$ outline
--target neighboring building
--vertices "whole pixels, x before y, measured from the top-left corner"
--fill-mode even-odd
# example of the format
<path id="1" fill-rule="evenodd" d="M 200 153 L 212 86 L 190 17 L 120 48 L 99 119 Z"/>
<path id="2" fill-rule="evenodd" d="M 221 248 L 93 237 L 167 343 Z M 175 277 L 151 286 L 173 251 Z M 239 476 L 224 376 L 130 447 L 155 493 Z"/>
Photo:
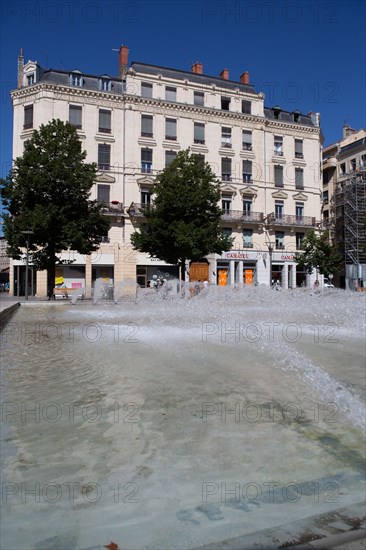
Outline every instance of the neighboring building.
<path id="1" fill-rule="evenodd" d="M 10 258 L 7 256 L 6 251 L 7 243 L 4 236 L 0 236 L 0 273 L 9 272 L 10 262 Z"/>
<path id="2" fill-rule="evenodd" d="M 22 155 L 25 141 L 31 136 L 34 128 L 55 118 L 68 121 L 76 127 L 89 161 L 97 162 L 99 170 L 91 198 L 106 203 L 105 213 L 111 218 L 112 225 L 108 235 L 103 235 L 99 252 L 87 257 L 75 253 L 65 253 L 63 257 L 75 260 L 72 266 L 59 267 L 58 276 L 64 278 L 66 285 L 85 285 L 89 288 L 98 279 L 117 284 L 133 277 L 142 286 L 158 272 L 177 274 L 177 268 L 133 250 L 130 243 L 130 236 L 143 220 L 139 206 L 152 200 L 155 177 L 174 158 L 178 151 L 188 148 L 210 164 L 221 182 L 222 229 L 234 237 L 233 250 L 206 259 L 187 267 L 187 279 L 207 279 L 213 284 L 269 284 L 271 280 L 279 280 L 283 288 L 310 285 L 312 280 L 295 264 L 293 256 L 307 231 L 318 226 L 321 220 L 321 133 L 318 113 L 283 112 L 279 107 L 268 108 L 264 106 L 264 94 L 256 92 L 245 71 L 237 82 L 229 79 L 229 71 L 224 68 L 219 77 L 205 76 L 201 62 L 194 63 L 191 72 L 134 62 L 129 66 L 127 46 L 122 46 L 119 51 L 119 77 L 87 75 L 78 71 L 43 70 L 35 61 L 24 64 L 22 52 L 18 60 L 18 89 L 11 93 L 14 111 L 13 158 Z M 37 273 L 37 294 L 45 294 L 46 277 L 44 273 Z M 22 266 L 13 261 L 11 279 L 21 277 Z"/>
<path id="3" fill-rule="evenodd" d="M 334 278 L 334 283 L 338 286 L 349 289 L 357 289 L 361 287 L 366 287 L 366 237 L 365 233 L 366 215 L 366 130 L 355 130 L 346 125 L 343 128 L 343 140 L 325 147 L 323 151 L 323 219 L 330 232 L 331 238 L 334 244 L 338 245 L 344 256 L 345 266 Z"/>

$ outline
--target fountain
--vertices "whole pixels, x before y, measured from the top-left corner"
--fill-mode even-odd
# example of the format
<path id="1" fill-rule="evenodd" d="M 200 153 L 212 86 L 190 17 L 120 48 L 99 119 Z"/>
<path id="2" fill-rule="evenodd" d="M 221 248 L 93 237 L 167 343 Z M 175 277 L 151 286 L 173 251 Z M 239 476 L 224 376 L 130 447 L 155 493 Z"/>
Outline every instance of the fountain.
<path id="1" fill-rule="evenodd" d="M 271 537 L 285 544 L 292 540 L 306 541 L 324 535 L 328 519 L 338 517 L 336 531 L 347 518 L 355 525 L 365 492 L 364 467 L 365 397 L 364 356 L 364 300 L 362 295 L 330 288 L 320 292 L 302 289 L 279 292 L 263 287 L 203 287 L 189 284 L 182 299 L 177 282 L 171 281 L 171 290 L 138 289 L 129 282 L 114 289 L 114 300 L 103 301 L 97 285 L 92 303 L 46 307 L 38 304 L 20 308 L 3 332 L 3 474 L 3 548 L 97 550 L 112 541 L 127 549 L 218 548 L 218 542 L 239 537 L 243 550 L 266 540 L 265 528 L 271 529 Z"/>

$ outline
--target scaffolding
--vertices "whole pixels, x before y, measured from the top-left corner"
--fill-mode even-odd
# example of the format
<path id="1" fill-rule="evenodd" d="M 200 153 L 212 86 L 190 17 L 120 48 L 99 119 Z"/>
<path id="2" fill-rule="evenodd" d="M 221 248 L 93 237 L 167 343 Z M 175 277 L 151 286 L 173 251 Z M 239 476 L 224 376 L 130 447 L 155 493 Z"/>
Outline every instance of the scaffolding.
<path id="1" fill-rule="evenodd" d="M 357 290 L 358 288 L 366 286 L 366 174 L 366 170 L 346 174 L 337 184 L 335 199 L 335 237 L 338 242 L 342 244 L 345 262 L 345 282 L 346 288 Z"/>

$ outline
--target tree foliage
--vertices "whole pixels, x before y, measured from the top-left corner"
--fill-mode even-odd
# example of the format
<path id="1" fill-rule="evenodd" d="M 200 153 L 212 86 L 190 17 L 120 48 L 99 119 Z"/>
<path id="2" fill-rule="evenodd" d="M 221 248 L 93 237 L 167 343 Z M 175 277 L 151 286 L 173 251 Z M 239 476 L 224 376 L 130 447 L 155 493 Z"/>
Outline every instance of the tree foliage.
<path id="1" fill-rule="evenodd" d="M 297 252 L 295 255 L 295 261 L 304 266 L 305 270 L 310 274 L 316 269 L 322 274 L 326 276 L 333 274 L 339 270 L 343 263 L 343 257 L 334 246 L 329 243 L 329 235 L 326 231 L 319 236 L 316 235 L 314 230 L 310 230 L 302 242 L 302 252 Z"/>
<path id="2" fill-rule="evenodd" d="M 232 248 L 232 239 L 224 234 L 220 228 L 221 208 L 217 205 L 220 198 L 219 183 L 209 165 L 187 151 L 179 152 L 173 162 L 158 175 L 154 188 L 154 204 L 142 209 L 147 222 L 142 224 L 139 230 L 132 233 L 131 240 L 134 248 L 172 264 L 180 264 L 182 276 L 186 259 L 196 261 L 212 253 L 221 253 Z"/>
<path id="3" fill-rule="evenodd" d="M 37 269 L 48 271 L 48 292 L 50 293 L 54 285 L 55 263 L 62 263 L 59 254 L 66 250 L 73 250 L 86 255 L 98 248 L 100 235 L 105 235 L 111 224 L 101 213 L 102 204 L 89 200 L 90 191 L 95 181 L 97 168 L 95 163 L 85 163 L 86 153 L 82 148 L 75 127 L 56 119 L 51 122 L 34 131 L 31 139 L 25 143 L 24 153 L 14 161 L 13 168 L 6 179 L 0 181 L 2 201 L 8 213 L 4 217 L 4 232 L 8 245 L 7 254 L 15 259 L 21 258 L 21 250 L 25 245 L 25 239 L 21 232 L 25 230 L 31 230 L 30 241 L 30 259 Z"/>

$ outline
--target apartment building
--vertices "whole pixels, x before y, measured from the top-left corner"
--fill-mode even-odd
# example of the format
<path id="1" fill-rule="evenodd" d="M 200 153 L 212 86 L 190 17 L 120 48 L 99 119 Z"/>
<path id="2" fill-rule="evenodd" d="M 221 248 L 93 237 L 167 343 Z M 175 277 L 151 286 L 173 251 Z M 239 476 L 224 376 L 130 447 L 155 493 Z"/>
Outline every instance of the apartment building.
<path id="1" fill-rule="evenodd" d="M 44 69 L 31 60 L 25 63 L 22 51 L 18 59 L 18 88 L 11 93 L 14 111 L 13 158 L 23 154 L 24 143 L 32 134 L 33 130 L 55 118 L 70 122 L 76 128 L 89 162 L 97 162 L 99 171 L 91 197 L 105 203 L 105 214 L 111 218 L 111 228 L 108 235 L 102 235 L 99 252 L 86 257 L 70 251 L 64 253 L 63 259 L 72 259 L 74 264 L 58 268 L 58 276 L 64 278 L 66 284 L 90 287 L 99 279 L 115 285 L 133 277 L 142 286 L 158 272 L 175 276 L 178 268 L 132 250 L 129 236 L 144 222 L 140 207 L 153 201 L 154 182 L 158 173 L 174 159 L 178 151 L 189 148 L 191 152 L 210 164 L 221 184 L 222 229 L 234 238 L 233 250 L 217 255 L 212 255 L 193 265 L 187 264 L 187 279 L 206 278 L 213 284 L 225 285 L 279 282 L 284 288 L 309 285 L 311 280 L 294 261 L 294 253 L 301 248 L 302 239 L 310 228 L 317 229 L 321 220 L 321 133 L 318 113 L 285 112 L 279 106 L 265 107 L 263 94 L 255 91 L 246 70 L 236 79 L 231 79 L 227 67 L 216 77 L 205 74 L 201 63 L 197 62 L 187 71 L 128 61 L 128 47 L 120 46 L 118 76 L 85 74 L 78 69 L 67 71 Z M 11 269 L 12 290 L 18 292 L 14 280 L 20 280 L 24 262 L 13 261 Z M 45 294 L 46 276 L 41 272 L 36 274 L 36 291 L 39 296 Z"/>
<path id="2" fill-rule="evenodd" d="M 342 139 L 324 148 L 323 153 L 323 199 L 322 212 L 324 225 L 329 228 L 333 244 L 338 245 L 344 256 L 344 267 L 339 273 L 335 274 L 334 281 L 336 285 L 345 288 L 355 290 L 366 287 L 366 236 L 365 231 L 366 209 L 366 129 L 356 130 L 344 124 Z"/>

